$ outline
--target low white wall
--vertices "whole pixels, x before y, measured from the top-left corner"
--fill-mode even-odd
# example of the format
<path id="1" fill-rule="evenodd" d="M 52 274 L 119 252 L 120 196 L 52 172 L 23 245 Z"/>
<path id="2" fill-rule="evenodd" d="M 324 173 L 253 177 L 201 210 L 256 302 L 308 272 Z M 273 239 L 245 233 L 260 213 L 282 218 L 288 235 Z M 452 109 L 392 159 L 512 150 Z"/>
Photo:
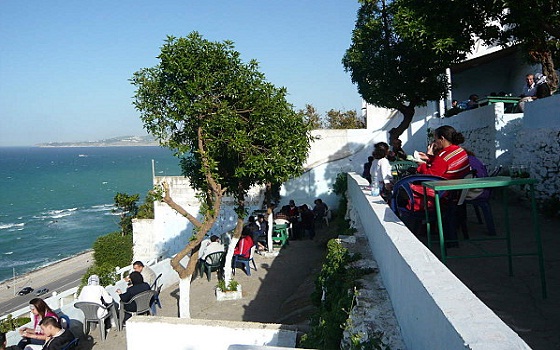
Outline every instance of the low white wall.
<path id="1" fill-rule="evenodd" d="M 234 345 L 275 346 L 291 348 L 295 347 L 297 331 L 292 327 L 275 324 L 244 322 L 187 319 L 163 317 L 156 317 L 134 316 L 127 323 L 126 329 L 127 349 L 132 350 L 155 349 L 180 350 L 203 350 L 210 349 L 214 350 L 227 349 Z"/>
<path id="2" fill-rule="evenodd" d="M 522 349 L 529 349 L 528 345 L 487 307 L 430 252 L 405 226 L 379 197 L 372 197 L 366 187 L 368 182 L 354 173 L 348 175 L 348 190 L 350 217 L 358 216 L 369 242 L 374 258 L 377 262 L 386 288 L 388 292 L 406 344 L 408 349 Z"/>

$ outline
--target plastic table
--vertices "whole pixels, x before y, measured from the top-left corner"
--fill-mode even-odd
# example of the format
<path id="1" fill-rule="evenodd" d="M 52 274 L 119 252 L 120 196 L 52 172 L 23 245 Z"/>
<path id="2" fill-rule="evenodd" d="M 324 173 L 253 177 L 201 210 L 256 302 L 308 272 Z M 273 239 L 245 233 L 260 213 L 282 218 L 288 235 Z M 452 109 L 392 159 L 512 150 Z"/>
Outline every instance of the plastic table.
<path id="1" fill-rule="evenodd" d="M 430 181 L 423 182 L 426 217 L 428 218 L 428 212 L 427 197 L 426 193 L 428 188 L 432 189 L 435 194 L 434 200 L 439 236 L 442 263 L 446 264 L 448 258 L 465 258 L 494 257 L 507 256 L 509 265 L 509 275 L 513 276 L 512 259 L 515 256 L 537 256 L 539 265 L 542 293 L 543 298 L 547 298 L 543 253 L 540 229 L 538 220 L 534 186 L 539 181 L 531 178 L 513 178 L 505 176 L 452 180 Z M 440 192 L 445 191 L 460 190 L 480 188 L 503 188 L 516 185 L 528 185 L 531 201 L 531 208 L 533 228 L 536 242 L 536 251 L 525 253 L 513 253 L 511 243 L 511 233 L 509 221 L 508 200 L 508 195 L 507 191 L 503 191 L 503 203 L 505 216 L 506 238 L 486 238 L 480 240 L 505 240 L 507 245 L 507 254 L 489 254 L 462 256 L 448 256 L 446 250 L 443 230 L 440 199 Z M 431 234 L 428 228 L 428 236 Z"/>

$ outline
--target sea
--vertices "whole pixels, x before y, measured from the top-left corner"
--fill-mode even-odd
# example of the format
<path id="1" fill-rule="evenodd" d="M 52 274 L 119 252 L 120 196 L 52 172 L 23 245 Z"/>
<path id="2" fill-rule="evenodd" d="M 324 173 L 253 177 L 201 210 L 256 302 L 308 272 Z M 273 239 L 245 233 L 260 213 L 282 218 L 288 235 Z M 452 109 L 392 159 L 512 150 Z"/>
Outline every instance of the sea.
<path id="1" fill-rule="evenodd" d="M 97 237 L 119 230 L 119 215 L 113 212 L 116 193 L 140 194 L 140 205 L 152 186 L 152 162 L 156 175 L 180 175 L 179 159 L 168 149 L 156 146 L 131 147 L 0 147 L 0 281 L 40 268 L 90 249 Z"/>

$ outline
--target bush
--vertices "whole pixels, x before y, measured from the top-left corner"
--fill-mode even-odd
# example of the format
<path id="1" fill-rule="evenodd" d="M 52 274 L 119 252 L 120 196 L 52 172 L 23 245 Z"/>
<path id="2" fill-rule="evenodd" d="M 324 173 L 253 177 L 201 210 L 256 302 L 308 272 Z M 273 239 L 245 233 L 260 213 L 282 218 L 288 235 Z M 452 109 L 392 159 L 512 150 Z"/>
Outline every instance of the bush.
<path id="1" fill-rule="evenodd" d="M 315 283 L 316 288 L 312 295 L 312 302 L 320 309 L 311 317 L 311 331 L 303 336 L 301 345 L 306 348 L 329 349 L 339 349 L 343 334 L 343 330 L 352 304 L 353 296 L 352 292 L 357 285 L 357 279 L 366 272 L 353 268 L 347 268 L 350 262 L 357 260 L 350 255 L 347 249 L 333 239 L 328 242 L 327 249 L 327 255 L 324 263 Z"/>
<path id="2" fill-rule="evenodd" d="M 100 266 L 105 265 L 112 265 L 113 267 L 120 266 L 126 266 L 130 264 L 133 258 L 133 239 L 132 235 L 128 235 L 122 236 L 120 232 L 115 232 L 99 237 L 93 244 L 95 264 Z"/>
<path id="3" fill-rule="evenodd" d="M 0 321 L 0 332 L 7 333 L 7 332 L 15 330 L 24 325 L 30 322 L 32 320 L 28 317 L 25 317 L 13 318 L 11 314 L 8 314 L 6 318 Z"/>

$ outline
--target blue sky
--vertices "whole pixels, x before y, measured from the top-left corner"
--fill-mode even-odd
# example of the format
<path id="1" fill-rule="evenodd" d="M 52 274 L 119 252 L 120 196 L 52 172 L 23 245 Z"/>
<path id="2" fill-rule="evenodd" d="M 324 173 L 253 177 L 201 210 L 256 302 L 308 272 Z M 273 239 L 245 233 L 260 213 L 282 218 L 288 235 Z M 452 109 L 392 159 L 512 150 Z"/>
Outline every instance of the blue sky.
<path id="1" fill-rule="evenodd" d="M 132 106 L 134 87 L 128 82 L 136 70 L 157 65 L 156 57 L 167 35 L 184 36 L 195 30 L 211 41 L 233 40 L 244 61 L 256 59 L 269 82 L 288 89 L 288 100 L 298 110 L 310 102 L 323 114 L 329 109 L 356 110 L 360 113 L 361 98 L 341 64 L 342 55 L 349 46 L 359 4 L 357 0 L 261 1 L 238 0 L 232 1 L 167 1 L 136 1 L 2 0 L 0 6 L 0 146 L 32 145 L 44 142 L 85 141 L 128 135 L 145 135 L 138 113 Z"/>

